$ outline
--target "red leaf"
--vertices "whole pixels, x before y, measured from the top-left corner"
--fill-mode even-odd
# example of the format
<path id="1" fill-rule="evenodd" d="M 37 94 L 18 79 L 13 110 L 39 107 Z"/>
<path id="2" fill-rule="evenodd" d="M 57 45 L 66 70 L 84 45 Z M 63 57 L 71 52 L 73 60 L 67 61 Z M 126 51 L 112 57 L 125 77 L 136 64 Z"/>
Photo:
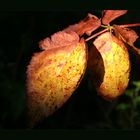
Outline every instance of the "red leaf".
<path id="1" fill-rule="evenodd" d="M 72 45 L 76 45 L 79 41 L 79 37 L 75 32 L 71 31 L 60 31 L 56 33 L 51 36 L 51 38 L 48 37 L 41 41 L 40 40 L 39 47 L 43 50 L 48 50 L 50 49 L 62 47 Z"/>
<path id="2" fill-rule="evenodd" d="M 95 30 L 100 27 L 101 24 L 100 19 L 99 19 L 95 16 L 89 13 L 86 18 L 79 22 L 79 23 L 72 25 L 68 26 L 64 31 L 71 31 L 71 30 L 76 32 L 79 36 L 82 36 L 85 32 L 87 35 L 91 35 L 91 33 Z"/>
<path id="3" fill-rule="evenodd" d="M 112 21 L 117 18 L 127 13 L 127 10 L 105 10 L 103 11 L 102 22 L 103 24 L 107 25 Z"/>
<path id="4" fill-rule="evenodd" d="M 140 49 L 136 48 L 134 45 L 134 43 L 137 39 L 139 37 L 135 31 L 131 29 L 123 27 L 121 27 L 118 25 L 113 25 L 113 26 L 115 30 L 115 34 L 118 38 L 122 40 L 126 43 L 130 45 L 133 50 L 133 52 L 134 50 L 136 54 L 140 55 Z"/>
<path id="5" fill-rule="evenodd" d="M 122 39 L 123 41 L 131 46 L 135 45 L 134 44 L 134 43 L 138 37 L 137 33 L 133 30 L 128 28 L 121 27 L 118 25 L 113 25 L 113 26 L 115 30 L 116 35 L 117 37 Z"/>

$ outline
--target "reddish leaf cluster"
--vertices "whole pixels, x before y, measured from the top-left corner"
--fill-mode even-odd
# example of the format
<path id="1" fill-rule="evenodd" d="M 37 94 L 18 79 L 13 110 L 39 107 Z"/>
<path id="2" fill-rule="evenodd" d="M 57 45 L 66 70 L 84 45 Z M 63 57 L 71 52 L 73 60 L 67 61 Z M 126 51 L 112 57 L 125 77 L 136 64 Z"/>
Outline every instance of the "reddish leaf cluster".
<path id="1" fill-rule="evenodd" d="M 102 18 L 100 19 L 94 15 L 93 15 L 89 13 L 86 18 L 82 20 L 78 23 L 73 25 L 71 25 L 65 29 L 63 30 L 66 31 L 74 31 L 80 36 L 81 36 L 85 33 L 89 36 L 90 36 L 92 32 L 99 28 L 101 25 L 101 20 L 104 25 L 108 25 L 110 22 L 119 17 L 125 14 L 126 14 L 127 10 L 104 10 L 102 14 Z"/>
<path id="2" fill-rule="evenodd" d="M 47 38 L 41 41 L 39 45 L 39 47 L 43 50 L 47 50 L 49 49 L 62 47 L 68 45 L 73 45 L 79 42 L 79 36 L 86 34 L 89 36 L 93 33 L 92 32 L 101 27 L 101 21 L 104 25 L 108 25 L 109 27 L 110 22 L 111 22 L 117 18 L 127 13 L 127 10 L 105 10 L 102 12 L 102 16 L 100 19 L 94 15 L 93 15 L 89 13 L 86 17 L 86 18 L 80 21 L 79 23 L 72 25 L 69 26 L 62 31 L 60 31 L 52 35 L 51 38 Z M 123 25 L 113 25 L 113 29 L 117 38 L 128 44 L 139 54 L 140 54 L 140 52 L 135 46 L 134 48 L 134 43 L 138 37 L 137 33 L 133 30 L 122 26 Z M 97 35 L 99 35 L 105 31 L 108 29 L 106 29 L 102 31 L 97 33 Z M 87 41 L 92 38 L 96 36 L 96 34 L 94 34 L 93 37 L 92 36 L 85 40 L 87 40 Z"/>

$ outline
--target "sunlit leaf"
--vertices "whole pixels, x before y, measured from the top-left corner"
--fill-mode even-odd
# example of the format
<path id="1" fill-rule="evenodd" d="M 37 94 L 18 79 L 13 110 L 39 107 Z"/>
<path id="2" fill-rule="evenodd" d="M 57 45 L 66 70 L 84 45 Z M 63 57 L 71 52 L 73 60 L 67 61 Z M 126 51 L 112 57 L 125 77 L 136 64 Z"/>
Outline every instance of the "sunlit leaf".
<path id="1" fill-rule="evenodd" d="M 129 55 L 127 49 L 123 43 L 123 42 L 119 40 L 109 32 L 106 32 L 101 35 L 93 42 L 94 46 L 93 45 L 89 53 L 89 67 L 92 74 L 92 78 L 93 84 L 95 87 L 99 95 L 100 95 L 106 99 L 108 100 L 112 100 L 115 99 L 122 94 L 123 94 L 127 86 L 129 81 L 130 67 Z"/>
<path id="2" fill-rule="evenodd" d="M 84 73 L 86 66 L 87 57 L 86 56 L 86 49 L 84 40 L 82 39 L 74 45 L 73 42 L 71 45 L 66 43 L 67 44 L 64 43 L 74 39 L 69 38 L 69 34 L 68 36 L 67 34 L 68 38 L 66 36 L 66 41 L 64 41 L 63 37 L 59 37 L 61 34 L 59 32 L 57 37 L 53 37 L 57 40 L 51 40 L 50 42 L 50 46 L 46 46 L 49 48 L 53 47 L 52 48 L 39 53 L 37 53 L 33 56 L 27 71 L 27 106 L 28 110 L 29 126 L 32 127 L 41 121 L 41 120 L 50 115 L 58 109 L 67 101 L 74 91 L 78 86 Z M 56 47 L 51 45 L 55 43 L 60 45 L 61 47 Z M 67 46 L 62 47 L 61 44 L 61 38 L 63 43 Z M 65 36 L 65 34 L 64 35 L 62 32 L 62 36 Z"/>
<path id="3" fill-rule="evenodd" d="M 106 25 L 107 25 L 112 21 L 117 18 L 127 13 L 127 10 L 104 10 L 102 16 L 102 23 Z"/>

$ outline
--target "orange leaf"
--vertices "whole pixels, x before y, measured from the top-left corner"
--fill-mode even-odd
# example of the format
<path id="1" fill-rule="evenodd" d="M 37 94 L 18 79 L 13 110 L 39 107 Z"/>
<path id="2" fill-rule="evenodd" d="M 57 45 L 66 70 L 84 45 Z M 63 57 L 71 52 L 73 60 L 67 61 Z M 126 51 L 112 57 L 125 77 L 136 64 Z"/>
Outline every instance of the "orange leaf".
<path id="1" fill-rule="evenodd" d="M 78 86 L 84 73 L 86 66 L 87 57 L 86 56 L 86 48 L 85 43 L 83 39 L 76 43 L 74 40 L 74 44 L 69 42 L 72 41 L 73 43 L 73 39 L 71 35 L 66 34 L 63 32 L 59 32 L 52 36 L 51 39 L 47 45 L 48 49 L 47 50 L 44 45 L 43 49 L 46 49 L 45 51 L 35 54 L 32 58 L 27 70 L 27 97 L 28 119 L 29 123 L 28 121 L 30 127 L 33 127 L 45 118 L 52 114 L 58 109 L 67 101 Z M 53 44 L 54 45 L 55 44 L 59 46 L 55 47 L 57 46 L 50 46 Z M 65 44 L 61 44 L 61 40 L 62 38 L 62 43 L 64 43 Z M 68 37 L 66 36 L 70 36 L 70 38 Z M 75 41 L 75 36 L 74 39 Z M 62 46 L 65 45 L 67 46 Z"/>
<path id="2" fill-rule="evenodd" d="M 103 24 L 107 25 L 112 21 L 117 18 L 127 13 L 127 10 L 105 10 L 103 11 L 102 22 Z"/>
<path id="3" fill-rule="evenodd" d="M 95 16 L 91 14 L 88 14 L 87 17 L 78 23 L 73 25 L 71 25 L 64 30 L 65 31 L 71 31 L 71 30 L 76 32 L 79 36 L 82 36 L 85 32 L 87 35 L 91 35 L 91 33 L 95 30 L 100 27 L 101 24 L 100 19 L 99 19 Z"/>
<path id="4" fill-rule="evenodd" d="M 94 45 L 89 52 L 89 59 L 88 63 L 90 70 L 92 81 L 92 82 L 96 89 L 99 95 L 106 99 L 107 100 L 111 100 L 115 99 L 122 94 L 123 94 L 128 84 L 129 80 L 130 70 L 130 66 L 129 55 L 127 49 L 122 41 L 119 40 L 109 32 L 107 32 L 97 37 L 93 43 Z"/>

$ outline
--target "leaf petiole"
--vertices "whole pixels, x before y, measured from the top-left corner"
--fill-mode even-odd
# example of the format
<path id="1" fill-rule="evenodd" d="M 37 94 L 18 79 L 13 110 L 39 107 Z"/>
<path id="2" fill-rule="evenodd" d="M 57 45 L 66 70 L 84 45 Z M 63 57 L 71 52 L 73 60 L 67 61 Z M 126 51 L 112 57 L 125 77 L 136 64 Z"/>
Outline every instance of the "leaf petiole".
<path id="1" fill-rule="evenodd" d="M 108 26 L 110 25 L 101 25 L 101 27 L 106 28 L 110 27 Z"/>
<path id="2" fill-rule="evenodd" d="M 86 42 L 101 34 L 109 30 L 108 28 L 105 29 L 89 37 L 85 40 Z"/>

